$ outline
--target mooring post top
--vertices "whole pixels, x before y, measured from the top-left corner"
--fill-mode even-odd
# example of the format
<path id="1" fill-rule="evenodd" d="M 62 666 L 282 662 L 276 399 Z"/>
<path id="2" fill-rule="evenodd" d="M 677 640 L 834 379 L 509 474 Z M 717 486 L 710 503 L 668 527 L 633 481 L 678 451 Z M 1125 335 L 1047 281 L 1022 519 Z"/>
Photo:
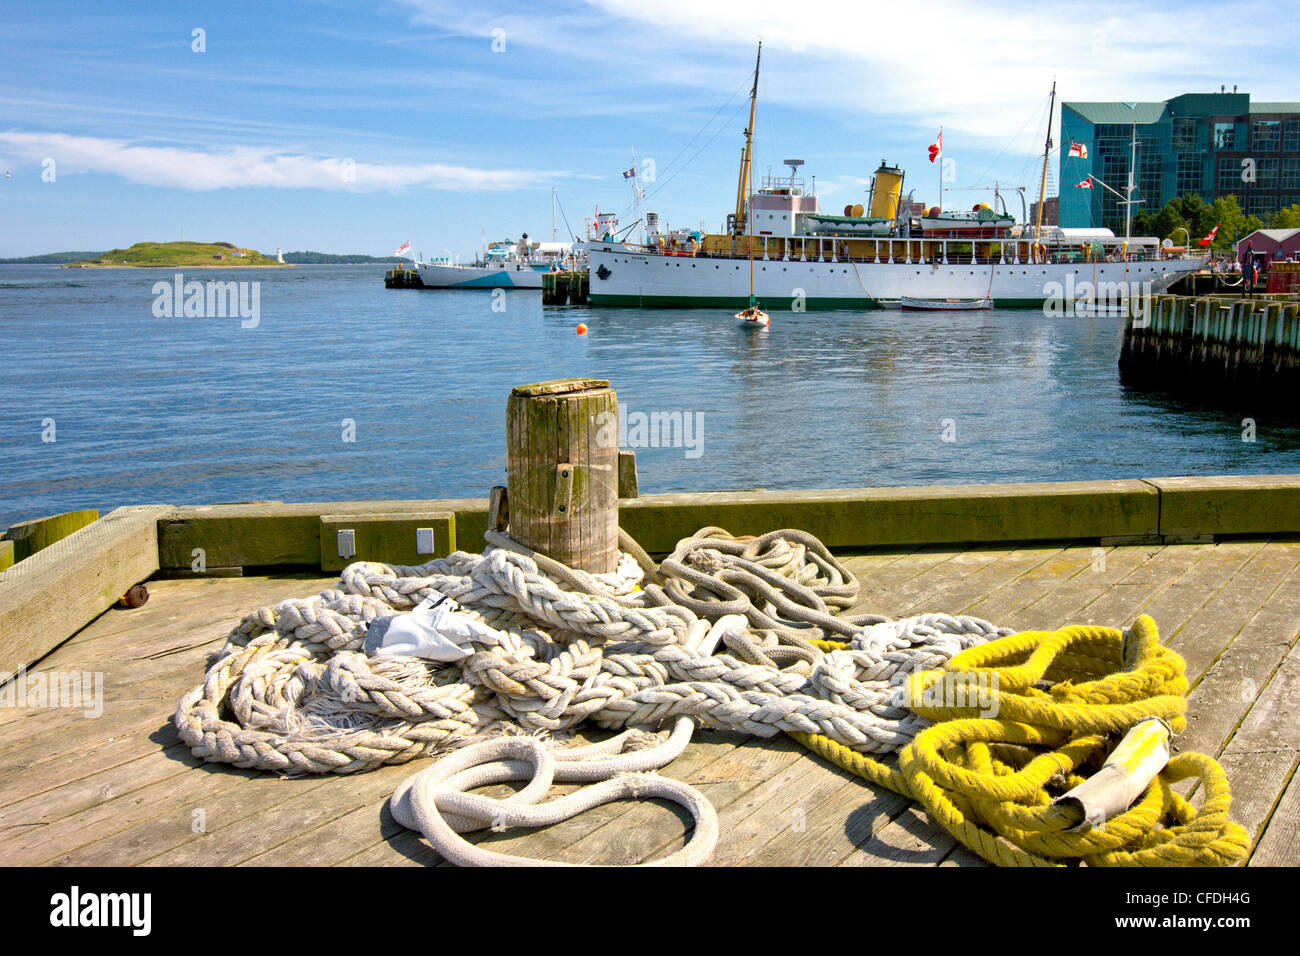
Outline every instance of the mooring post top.
<path id="1" fill-rule="evenodd" d="M 556 395 L 592 391 L 610 388 L 610 381 L 591 378 L 569 378 L 515 386 L 511 391 L 511 396 L 530 397 L 549 395 Z"/>

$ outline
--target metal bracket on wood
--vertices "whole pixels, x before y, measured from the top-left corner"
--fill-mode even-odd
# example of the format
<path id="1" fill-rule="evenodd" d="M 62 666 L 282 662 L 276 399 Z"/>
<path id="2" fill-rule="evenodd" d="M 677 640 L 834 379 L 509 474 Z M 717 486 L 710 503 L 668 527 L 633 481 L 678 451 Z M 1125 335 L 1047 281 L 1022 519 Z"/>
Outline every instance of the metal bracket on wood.
<path id="1" fill-rule="evenodd" d="M 554 513 L 568 515 L 571 504 L 572 488 L 574 466 L 569 463 L 562 463 L 556 466 L 556 482 L 554 506 Z"/>
<path id="2" fill-rule="evenodd" d="M 490 490 L 488 518 L 488 526 L 490 530 L 498 532 L 506 532 L 509 522 L 509 508 L 507 487 L 503 486 L 493 486 Z"/>
<path id="3" fill-rule="evenodd" d="M 355 556 L 355 535 L 353 529 L 342 529 L 337 531 L 337 535 L 338 557 L 346 559 Z"/>

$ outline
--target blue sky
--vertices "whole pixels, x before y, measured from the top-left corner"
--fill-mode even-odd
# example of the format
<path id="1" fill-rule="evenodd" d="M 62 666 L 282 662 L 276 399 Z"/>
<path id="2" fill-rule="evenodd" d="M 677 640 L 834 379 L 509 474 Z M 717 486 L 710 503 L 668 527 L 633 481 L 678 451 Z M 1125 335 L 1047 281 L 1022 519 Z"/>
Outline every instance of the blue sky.
<path id="1" fill-rule="evenodd" d="M 765 42 L 754 157 L 759 175 L 791 155 L 805 159 L 826 208 L 865 200 L 864 184 L 882 157 L 905 167 L 918 200 L 934 201 L 937 176 L 925 153 L 941 123 L 955 186 L 1003 181 L 1036 189 L 1047 93 L 1054 77 L 1063 100 L 1156 100 L 1235 83 L 1258 99 L 1300 100 L 1292 62 L 1300 25 L 1274 4 L 959 2 L 893 3 L 750 0 L 744 3 L 626 0 L 523 4 L 429 0 L 95 4 L 46 2 L 7 6 L 0 42 L 0 256 L 120 246 L 147 239 L 227 240 L 251 247 L 387 254 L 407 238 L 423 254 L 473 255 L 482 235 L 550 237 L 552 186 L 575 230 L 592 210 L 628 212 L 630 192 L 621 175 L 635 153 L 654 165 L 646 203 L 672 225 L 717 228 L 733 200 L 744 105 L 757 37 Z M 41 179 L 52 158 L 53 182 Z"/>

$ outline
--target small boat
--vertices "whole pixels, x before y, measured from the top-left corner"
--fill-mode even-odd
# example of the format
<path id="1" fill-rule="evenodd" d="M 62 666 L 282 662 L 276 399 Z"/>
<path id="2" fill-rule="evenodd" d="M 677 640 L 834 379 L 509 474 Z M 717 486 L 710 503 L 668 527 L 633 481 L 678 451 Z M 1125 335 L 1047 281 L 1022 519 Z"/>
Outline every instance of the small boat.
<path id="1" fill-rule="evenodd" d="M 770 323 L 770 317 L 755 305 L 752 305 L 741 312 L 736 313 L 735 317 L 739 320 L 741 325 L 745 327 L 768 327 Z"/>
<path id="2" fill-rule="evenodd" d="M 951 298 L 935 299 L 917 298 L 902 296 L 899 301 L 901 308 L 905 310 L 958 310 L 963 311 L 984 310 L 994 308 L 991 298 L 971 299 Z"/>

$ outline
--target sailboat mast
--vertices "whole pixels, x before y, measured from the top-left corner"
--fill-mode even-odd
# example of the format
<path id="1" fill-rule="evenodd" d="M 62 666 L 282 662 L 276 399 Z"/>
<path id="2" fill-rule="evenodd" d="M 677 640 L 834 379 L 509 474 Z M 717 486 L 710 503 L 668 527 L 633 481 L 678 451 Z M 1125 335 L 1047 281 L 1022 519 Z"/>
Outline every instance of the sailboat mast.
<path id="1" fill-rule="evenodd" d="M 1125 191 L 1125 240 L 1131 239 L 1131 208 L 1133 203 L 1131 198 L 1135 185 L 1135 172 L 1137 141 L 1136 134 L 1136 123 L 1134 122 L 1132 129 L 1132 135 L 1131 156 L 1127 181 L 1127 187 Z"/>
<path id="2" fill-rule="evenodd" d="M 1056 84 L 1054 79 L 1049 106 L 1046 140 L 1040 185 L 1040 195 L 1036 218 L 1035 239 L 1040 238 L 1042 233 L 1042 224 L 1045 201 L 1045 189 L 1049 155 L 1052 147 L 1051 126 L 1054 109 L 1055 88 Z"/>
<path id="3" fill-rule="evenodd" d="M 736 233 L 743 232 L 743 224 L 746 218 L 745 205 L 750 179 L 750 170 L 752 151 L 752 134 L 754 125 L 759 69 L 761 61 L 761 39 L 759 42 L 751 94 L 751 101 L 748 126 L 745 131 L 746 141 L 742 156 L 738 180 L 738 187 L 734 222 Z"/>

